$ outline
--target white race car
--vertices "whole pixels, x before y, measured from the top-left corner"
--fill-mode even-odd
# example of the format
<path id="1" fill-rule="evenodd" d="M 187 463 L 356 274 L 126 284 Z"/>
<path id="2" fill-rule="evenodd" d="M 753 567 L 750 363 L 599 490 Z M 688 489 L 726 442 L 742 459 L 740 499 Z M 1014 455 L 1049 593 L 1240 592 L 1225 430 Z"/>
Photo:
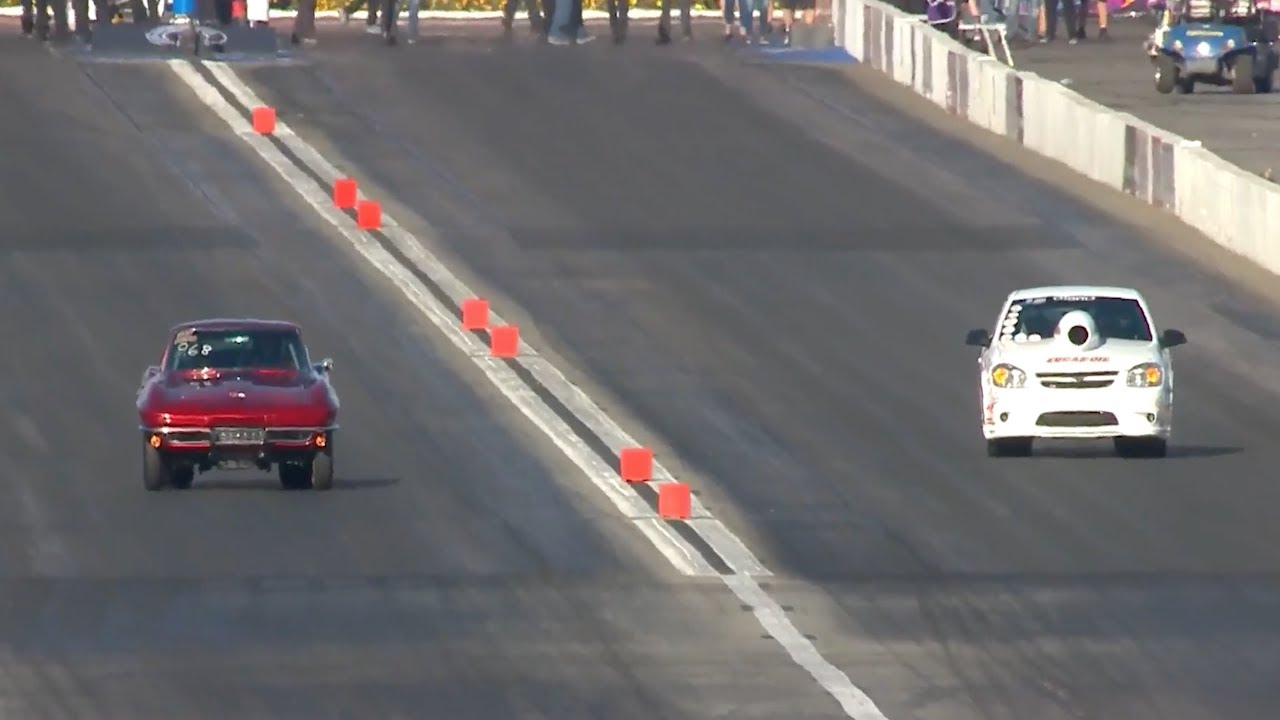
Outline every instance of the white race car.
<path id="1" fill-rule="evenodd" d="M 994 336 L 983 328 L 969 331 L 965 344 L 982 348 L 979 358 L 982 427 L 990 456 L 1029 456 L 1035 438 L 1113 438 L 1116 452 L 1122 456 L 1165 457 L 1172 426 L 1174 376 L 1169 349 L 1187 342 L 1184 333 L 1170 329 L 1158 333 L 1143 295 L 1133 289 L 1086 286 L 1057 286 L 1017 290 L 1008 296 L 996 322 Z"/>

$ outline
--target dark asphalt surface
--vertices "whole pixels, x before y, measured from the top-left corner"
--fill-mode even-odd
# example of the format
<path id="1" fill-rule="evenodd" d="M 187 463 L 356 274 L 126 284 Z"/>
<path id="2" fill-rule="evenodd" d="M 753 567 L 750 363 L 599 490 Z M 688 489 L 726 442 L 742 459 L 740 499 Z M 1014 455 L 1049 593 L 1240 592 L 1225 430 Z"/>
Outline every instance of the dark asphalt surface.
<path id="1" fill-rule="evenodd" d="M 317 218 L 161 67 L 95 65 L 84 70 L 16 37 L 0 38 L 0 128 L 9 140 L 0 172 L 0 322 L 5 340 L 0 368 L 0 715 L 6 718 L 129 720 L 188 718 L 554 718 L 832 717 L 834 707 L 718 583 L 680 582 L 639 536 L 481 377 L 388 287 L 344 252 Z M 133 397 L 143 368 L 158 357 L 166 328 L 184 318 L 242 314 L 297 319 L 317 357 L 332 356 L 343 405 L 334 492 L 288 493 L 262 473 L 203 476 L 191 492 L 144 492 Z"/>
<path id="2" fill-rule="evenodd" d="M 1096 34 L 1096 19 L 1090 19 L 1087 30 L 1089 39 L 1074 46 L 1066 44 L 1065 29 L 1055 43 L 1014 51 L 1016 66 L 1057 82 L 1067 81 L 1070 88 L 1099 103 L 1130 114 L 1190 140 L 1197 140 L 1230 162 L 1257 174 L 1271 170 L 1274 177 L 1280 178 L 1280 146 L 1277 142 L 1277 130 L 1280 126 L 1280 94 L 1235 96 L 1228 87 L 1197 85 L 1193 95 L 1161 95 L 1155 90 L 1154 67 L 1142 45 L 1157 23 L 1154 17 L 1111 19 L 1109 25 L 1110 42 L 1098 41 Z"/>
<path id="3" fill-rule="evenodd" d="M 645 28 L 631 45 L 555 48 L 466 34 L 388 50 L 366 37 L 328 27 L 307 68 L 260 68 L 241 72 L 282 117 L 340 167 L 356 167 L 363 187 L 443 256 L 466 261 L 466 278 L 640 437 L 650 442 L 780 577 L 767 584 L 816 643 L 894 719 L 1273 718 L 1280 703 L 1280 551 L 1272 419 L 1280 389 L 1280 305 L 1231 280 L 1240 263 L 1219 254 L 1202 263 L 1178 249 L 1208 242 L 1139 203 L 1059 176 L 1053 186 L 1031 175 L 1062 173 L 1043 162 L 1024 172 L 961 141 L 970 131 L 862 68 L 837 70 L 775 65 L 744 67 L 715 41 L 655 49 Z M 1158 461 L 1117 460 L 1106 445 L 1061 445 L 1032 459 L 988 460 L 982 451 L 973 353 L 961 343 L 966 329 L 989 325 L 1005 293 L 1014 287 L 1056 282 L 1134 285 L 1147 293 L 1159 323 L 1187 331 L 1192 344 L 1178 351 L 1178 418 L 1172 457 Z"/>

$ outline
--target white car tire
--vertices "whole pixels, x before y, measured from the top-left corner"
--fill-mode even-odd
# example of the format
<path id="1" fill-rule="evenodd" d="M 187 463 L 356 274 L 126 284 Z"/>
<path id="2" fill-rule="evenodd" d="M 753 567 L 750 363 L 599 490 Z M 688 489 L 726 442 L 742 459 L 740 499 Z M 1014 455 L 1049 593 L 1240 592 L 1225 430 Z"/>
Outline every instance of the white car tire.
<path id="1" fill-rule="evenodd" d="M 1027 437 L 1015 437 L 1013 438 L 995 438 L 987 440 L 987 454 L 991 457 L 1026 457 L 1032 455 L 1033 438 Z"/>
<path id="2" fill-rule="evenodd" d="M 1123 458 L 1162 458 L 1167 456 L 1168 446 L 1167 440 L 1159 437 L 1119 437 L 1114 439 L 1115 450 L 1117 455 Z"/>

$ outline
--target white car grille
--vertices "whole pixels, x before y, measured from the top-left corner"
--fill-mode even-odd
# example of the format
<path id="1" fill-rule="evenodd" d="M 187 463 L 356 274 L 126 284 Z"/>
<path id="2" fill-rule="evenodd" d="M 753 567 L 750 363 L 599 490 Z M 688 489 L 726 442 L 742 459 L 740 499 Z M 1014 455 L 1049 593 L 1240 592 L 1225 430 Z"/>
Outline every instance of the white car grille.
<path id="1" fill-rule="evenodd" d="M 1042 387 L 1056 389 L 1097 389 L 1109 387 L 1114 383 L 1118 375 L 1118 371 L 1091 371 L 1087 372 L 1037 373 L 1036 377 Z"/>

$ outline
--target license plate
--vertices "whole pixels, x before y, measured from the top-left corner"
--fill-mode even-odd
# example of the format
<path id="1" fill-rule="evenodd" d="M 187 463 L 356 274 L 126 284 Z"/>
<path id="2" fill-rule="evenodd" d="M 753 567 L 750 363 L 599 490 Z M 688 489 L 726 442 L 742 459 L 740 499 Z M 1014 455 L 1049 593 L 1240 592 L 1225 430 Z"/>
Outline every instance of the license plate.
<path id="1" fill-rule="evenodd" d="M 258 428 L 216 428 L 213 433 L 214 443 L 222 445 L 250 445 L 261 444 L 265 437 L 265 430 Z"/>

